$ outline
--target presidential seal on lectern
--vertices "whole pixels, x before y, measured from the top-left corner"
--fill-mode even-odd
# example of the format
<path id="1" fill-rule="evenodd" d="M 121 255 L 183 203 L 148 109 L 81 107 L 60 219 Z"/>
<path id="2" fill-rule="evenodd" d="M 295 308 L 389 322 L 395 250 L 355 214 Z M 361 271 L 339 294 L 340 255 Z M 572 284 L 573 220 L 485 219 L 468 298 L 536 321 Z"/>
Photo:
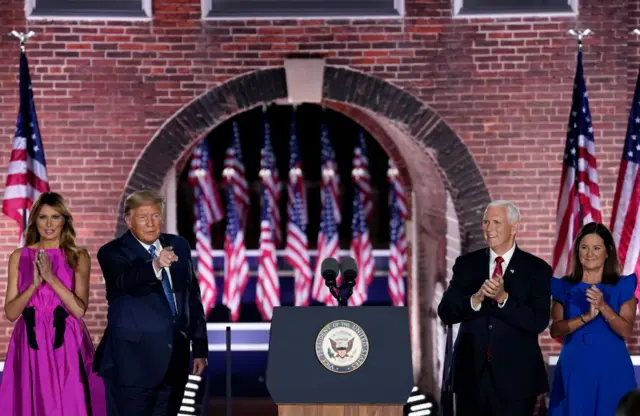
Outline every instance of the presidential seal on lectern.
<path id="1" fill-rule="evenodd" d="M 365 332 L 361 327 L 352 321 L 344 320 L 337 320 L 331 322 L 324 326 L 317 336 L 315 346 L 316 354 L 321 364 L 330 371 L 337 373 L 349 373 L 355 371 L 363 365 L 367 358 L 369 351 L 369 342 Z"/>

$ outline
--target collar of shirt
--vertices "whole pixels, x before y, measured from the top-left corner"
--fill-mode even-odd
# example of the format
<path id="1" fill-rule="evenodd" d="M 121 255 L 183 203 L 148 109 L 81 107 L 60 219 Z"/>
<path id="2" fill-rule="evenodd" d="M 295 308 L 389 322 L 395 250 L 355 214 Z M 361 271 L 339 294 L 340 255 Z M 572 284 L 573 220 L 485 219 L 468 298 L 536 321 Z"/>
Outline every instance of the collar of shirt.
<path id="1" fill-rule="evenodd" d="M 511 249 L 501 256 L 504 260 L 502 264 L 503 270 L 505 270 L 509 263 L 515 251 L 516 246 L 515 242 Z M 490 251 L 490 265 L 491 267 L 495 266 L 495 260 L 498 256 L 491 248 Z"/>
<path id="2" fill-rule="evenodd" d="M 159 254 L 162 249 L 162 247 L 158 239 L 153 243 L 153 247 L 154 245 L 156 249 L 156 256 L 159 255 Z M 150 249 L 151 245 L 145 243 L 136 238 L 143 247 L 144 247 L 145 251 L 149 252 L 149 247 Z"/>

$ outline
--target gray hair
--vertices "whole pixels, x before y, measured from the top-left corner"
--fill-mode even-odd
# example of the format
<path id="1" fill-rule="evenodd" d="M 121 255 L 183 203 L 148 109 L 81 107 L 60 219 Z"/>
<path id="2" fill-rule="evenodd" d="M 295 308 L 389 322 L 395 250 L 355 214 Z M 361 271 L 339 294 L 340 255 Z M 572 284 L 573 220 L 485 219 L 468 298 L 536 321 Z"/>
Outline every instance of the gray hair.
<path id="1" fill-rule="evenodd" d="M 511 202 L 507 200 L 494 200 L 488 204 L 485 210 L 484 215 L 486 215 L 486 212 L 489 207 L 505 207 L 507 211 L 507 218 L 510 224 L 520 222 L 520 213 L 517 207 Z"/>
<path id="2" fill-rule="evenodd" d="M 158 205 L 162 211 L 164 208 L 164 200 L 162 196 L 157 192 L 153 190 L 142 190 L 140 191 L 136 191 L 129 195 L 125 201 L 123 209 L 125 217 L 129 215 L 133 209 L 135 209 L 143 205 Z"/>

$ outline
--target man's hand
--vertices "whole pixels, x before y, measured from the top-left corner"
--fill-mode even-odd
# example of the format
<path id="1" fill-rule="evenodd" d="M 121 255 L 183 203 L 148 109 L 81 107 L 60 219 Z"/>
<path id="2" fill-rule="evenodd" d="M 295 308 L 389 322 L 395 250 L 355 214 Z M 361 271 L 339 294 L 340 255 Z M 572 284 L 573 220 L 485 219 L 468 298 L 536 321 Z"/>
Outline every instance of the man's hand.
<path id="1" fill-rule="evenodd" d="M 499 303 L 503 303 L 507 296 L 504 287 L 504 281 L 501 276 L 493 279 L 487 279 L 484 283 L 481 289 L 485 296 L 495 300 Z"/>
<path id="2" fill-rule="evenodd" d="M 205 358 L 194 358 L 193 363 L 192 375 L 200 376 L 204 371 L 208 365 L 207 359 Z"/>
<path id="3" fill-rule="evenodd" d="M 178 261 L 178 258 L 173 251 L 172 247 L 168 246 L 163 248 L 160 252 L 157 258 L 153 260 L 153 265 L 156 271 L 160 270 L 160 269 L 165 267 L 169 267 L 173 262 Z"/>
<path id="4" fill-rule="evenodd" d="M 484 300 L 486 295 L 482 292 L 482 288 L 471 297 L 472 304 L 474 308 L 478 308 Z"/>

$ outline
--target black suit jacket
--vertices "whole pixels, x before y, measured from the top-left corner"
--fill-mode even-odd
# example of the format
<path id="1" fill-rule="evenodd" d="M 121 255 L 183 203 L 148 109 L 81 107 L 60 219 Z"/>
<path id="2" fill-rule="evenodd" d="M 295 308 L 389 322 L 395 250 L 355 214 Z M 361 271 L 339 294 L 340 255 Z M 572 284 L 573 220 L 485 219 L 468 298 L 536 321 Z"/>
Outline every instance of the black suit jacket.
<path id="1" fill-rule="evenodd" d="M 194 358 L 204 358 L 208 356 L 208 342 L 205 317 L 198 282 L 193 271 L 190 246 L 184 238 L 169 234 L 162 234 L 159 241 L 162 246 L 172 246 L 179 260 L 170 266 L 171 279 L 176 300 L 177 316 L 173 317 L 160 280 L 156 276 L 152 264 L 152 257 L 129 231 L 122 236 L 101 247 L 97 255 L 105 281 L 108 306 L 107 326 L 102 340 L 97 349 L 94 368 L 103 378 L 109 378 L 121 385 L 147 387 L 158 386 L 167 372 L 174 349 L 180 348 L 177 360 L 180 378 L 188 376 L 189 351 L 188 347 L 191 343 Z"/>
<path id="2" fill-rule="evenodd" d="M 551 267 L 543 260 L 516 247 L 512 258 L 503 271 L 505 289 L 509 296 L 502 309 L 490 299 L 485 299 L 480 310 L 476 312 L 471 307 L 470 297 L 479 290 L 485 280 L 489 278 L 489 249 L 485 248 L 457 258 L 453 268 L 453 277 L 438 307 L 438 316 L 447 325 L 461 323 L 454 351 L 453 388 L 456 393 L 473 395 L 486 362 L 487 346 L 491 344 L 491 365 L 498 395 L 509 399 L 523 399 L 549 391 L 548 379 L 542 354 L 538 342 L 538 335 L 548 327 L 550 316 L 550 285 Z"/>

